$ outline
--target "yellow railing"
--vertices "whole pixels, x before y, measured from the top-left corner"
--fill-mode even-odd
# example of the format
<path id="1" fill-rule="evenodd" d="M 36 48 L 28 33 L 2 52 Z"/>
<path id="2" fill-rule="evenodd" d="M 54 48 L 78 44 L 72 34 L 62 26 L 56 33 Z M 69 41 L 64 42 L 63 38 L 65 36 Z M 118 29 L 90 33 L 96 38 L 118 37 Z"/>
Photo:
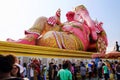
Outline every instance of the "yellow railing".
<path id="1" fill-rule="evenodd" d="M 17 56 L 21 56 L 36 57 L 42 57 L 49 58 L 47 57 L 52 58 L 91 58 L 91 55 L 94 53 L 90 52 L 78 51 L 73 50 L 69 50 L 54 48 L 49 47 L 37 46 L 22 44 L 8 42 L 2 41 L 0 41 L 0 54 L 5 54 L 3 55 L 8 54 L 13 54 Z"/>

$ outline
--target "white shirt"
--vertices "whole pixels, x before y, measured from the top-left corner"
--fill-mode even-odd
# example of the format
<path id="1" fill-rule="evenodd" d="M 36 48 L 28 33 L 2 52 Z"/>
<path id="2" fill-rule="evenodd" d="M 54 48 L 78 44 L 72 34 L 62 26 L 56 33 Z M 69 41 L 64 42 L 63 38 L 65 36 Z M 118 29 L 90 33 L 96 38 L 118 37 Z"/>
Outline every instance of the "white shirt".
<path id="1" fill-rule="evenodd" d="M 33 68 L 30 68 L 30 77 L 34 77 L 34 72 Z"/>

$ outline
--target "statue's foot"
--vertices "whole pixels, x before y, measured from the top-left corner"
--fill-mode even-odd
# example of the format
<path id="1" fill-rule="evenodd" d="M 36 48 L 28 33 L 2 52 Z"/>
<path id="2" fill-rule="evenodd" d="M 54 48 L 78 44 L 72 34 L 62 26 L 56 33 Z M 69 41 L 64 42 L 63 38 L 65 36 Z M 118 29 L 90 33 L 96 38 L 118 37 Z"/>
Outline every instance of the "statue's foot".
<path id="1" fill-rule="evenodd" d="M 27 34 L 24 38 L 16 40 L 14 40 L 9 38 L 5 41 L 11 42 L 24 44 L 35 45 L 36 43 L 36 39 L 35 35 L 31 34 Z"/>
<path id="2" fill-rule="evenodd" d="M 9 38 L 5 41 L 16 43 L 27 44 L 31 45 L 35 45 L 36 44 L 34 40 L 33 41 L 26 39 L 20 39 L 16 41 L 12 39 Z"/>
<path id="3" fill-rule="evenodd" d="M 31 45 L 35 45 L 36 43 L 37 42 L 33 40 L 33 41 L 26 39 L 18 39 L 20 40 L 16 41 L 16 43 L 27 44 Z"/>
<path id="4" fill-rule="evenodd" d="M 14 42 L 16 41 L 10 38 L 7 38 L 6 41 L 10 42 Z"/>

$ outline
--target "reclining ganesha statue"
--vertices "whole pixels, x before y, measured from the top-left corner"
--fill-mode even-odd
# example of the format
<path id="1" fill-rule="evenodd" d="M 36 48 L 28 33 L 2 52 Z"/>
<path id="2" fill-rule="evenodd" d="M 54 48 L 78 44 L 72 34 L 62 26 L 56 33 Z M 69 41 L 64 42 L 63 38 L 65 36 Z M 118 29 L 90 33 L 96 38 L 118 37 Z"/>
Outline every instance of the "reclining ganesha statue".
<path id="1" fill-rule="evenodd" d="M 79 5 L 74 8 L 74 10 L 70 11 L 68 11 L 66 15 L 67 21 L 63 23 L 61 23 L 60 19 L 61 15 L 61 11 L 59 8 L 56 12 L 55 16 L 52 16 L 48 18 L 44 17 L 39 17 L 35 22 L 33 26 L 29 29 L 25 31 L 25 37 L 16 41 L 9 38 L 7 40 L 8 42 L 12 42 L 24 44 L 34 45 L 50 47 L 58 48 L 63 49 L 75 50 L 88 51 L 104 53 L 106 52 L 106 48 L 108 44 L 107 37 L 105 32 L 103 28 L 102 27 L 103 23 L 92 20 L 87 10 L 84 5 Z"/>

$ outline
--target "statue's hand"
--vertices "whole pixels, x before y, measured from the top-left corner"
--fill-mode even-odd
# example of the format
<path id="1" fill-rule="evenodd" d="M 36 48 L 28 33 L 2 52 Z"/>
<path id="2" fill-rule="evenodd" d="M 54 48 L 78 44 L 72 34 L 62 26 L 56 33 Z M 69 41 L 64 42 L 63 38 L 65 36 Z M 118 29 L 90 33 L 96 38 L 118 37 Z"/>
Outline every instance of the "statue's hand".
<path id="1" fill-rule="evenodd" d="M 61 12 L 60 7 L 56 12 L 56 17 L 60 18 L 61 14 Z"/>
<path id="2" fill-rule="evenodd" d="M 57 21 L 55 16 L 52 16 L 47 19 L 48 24 L 52 25 L 52 26 L 56 25 Z"/>
<path id="3" fill-rule="evenodd" d="M 56 24 L 61 24 L 60 18 L 61 14 L 61 10 L 59 8 L 56 12 L 55 16 L 53 16 L 49 17 L 47 21 L 48 23 L 49 24 L 53 26 Z"/>
<path id="4" fill-rule="evenodd" d="M 55 22 L 59 25 L 62 24 L 60 19 L 61 15 L 61 9 L 59 8 L 56 12 L 55 17 L 56 15 L 56 21 L 58 22 Z"/>

